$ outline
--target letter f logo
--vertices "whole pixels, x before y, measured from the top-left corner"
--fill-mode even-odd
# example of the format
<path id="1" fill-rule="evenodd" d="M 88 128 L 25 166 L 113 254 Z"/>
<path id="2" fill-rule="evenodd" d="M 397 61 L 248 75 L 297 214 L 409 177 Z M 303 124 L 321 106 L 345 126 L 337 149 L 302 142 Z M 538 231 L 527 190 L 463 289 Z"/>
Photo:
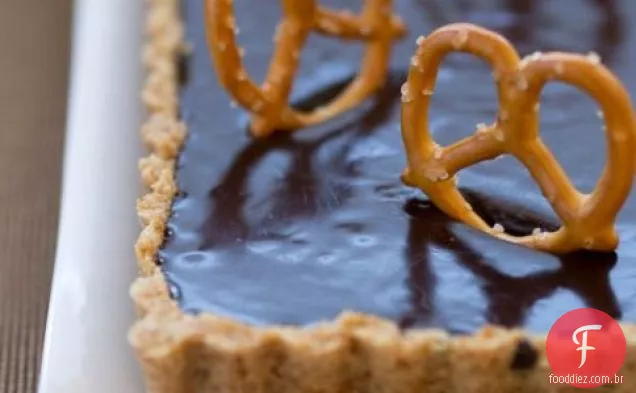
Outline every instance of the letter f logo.
<path id="1" fill-rule="evenodd" d="M 620 370 L 625 361 L 627 350 L 627 342 L 621 326 L 614 318 L 602 311 L 591 308 L 580 308 L 566 313 L 557 320 L 549 331 L 546 341 L 546 356 L 554 375 L 558 382 L 569 376 L 571 380 L 564 383 L 581 388 L 591 388 L 603 385 L 604 381 L 611 380 Z M 602 375 L 604 378 L 595 378 Z"/>
<path id="2" fill-rule="evenodd" d="M 588 341 L 588 331 L 593 330 L 601 330 L 602 325 L 585 325 L 575 330 L 572 336 L 572 341 L 576 344 L 581 346 L 577 348 L 577 351 L 581 351 L 581 362 L 578 368 L 580 369 L 586 362 L 586 357 L 587 351 L 591 350 L 595 350 L 595 348 L 587 345 Z M 582 342 L 579 342 L 577 335 L 582 332 Z"/>

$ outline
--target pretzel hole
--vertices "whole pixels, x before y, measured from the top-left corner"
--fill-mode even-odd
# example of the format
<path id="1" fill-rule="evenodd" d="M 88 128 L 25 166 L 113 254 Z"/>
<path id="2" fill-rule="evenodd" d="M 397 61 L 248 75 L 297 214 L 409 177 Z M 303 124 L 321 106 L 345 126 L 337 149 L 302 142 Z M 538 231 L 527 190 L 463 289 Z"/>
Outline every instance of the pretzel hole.
<path id="1" fill-rule="evenodd" d="M 297 109 L 307 111 L 314 110 L 327 104 L 346 88 L 349 83 L 354 80 L 363 56 L 364 42 L 360 41 L 344 41 L 335 37 L 331 37 L 311 32 L 304 46 L 313 50 L 301 54 L 299 66 L 290 98 L 290 105 Z M 323 97 L 309 101 L 308 95 Z"/>
<path id="2" fill-rule="evenodd" d="M 593 190 L 606 162 L 607 143 L 604 129 L 605 125 L 602 113 L 596 101 L 573 86 L 558 82 L 546 84 L 542 92 L 539 113 L 539 134 L 544 143 L 550 150 L 570 179 L 574 187 L 584 193 L 589 193 Z"/>
<path id="3" fill-rule="evenodd" d="M 537 227 L 543 232 L 556 230 L 561 224 L 559 219 L 526 168 L 515 158 L 507 154 L 494 160 L 484 161 L 460 171 L 460 190 L 475 212 L 492 228 L 496 223 L 502 225 L 508 235 L 523 236 L 532 234 Z"/>
<path id="4" fill-rule="evenodd" d="M 251 0 L 234 0 L 234 15 L 236 30 L 236 42 L 243 50 L 243 62 L 245 69 L 249 76 L 257 85 L 261 85 L 266 76 L 275 47 L 274 39 L 279 21 L 283 18 L 282 9 L 278 4 L 272 7 L 265 7 L 259 11 L 258 26 L 254 25 L 253 6 Z M 254 39 L 255 36 L 261 37 L 258 39 Z"/>
<path id="5" fill-rule="evenodd" d="M 294 108 L 304 111 L 309 111 L 318 107 L 325 105 L 338 96 L 355 77 L 346 75 L 344 79 L 332 80 L 325 84 L 320 86 L 320 89 L 310 89 L 305 92 L 297 90 L 296 95 L 299 97 L 292 101 Z"/>
<path id="6" fill-rule="evenodd" d="M 533 197 L 529 198 L 527 195 L 522 199 L 512 199 L 505 195 L 493 195 L 494 193 L 485 193 L 468 188 L 462 188 L 460 191 L 471 205 L 476 213 L 487 223 L 492 227 L 497 224 L 503 226 L 507 234 L 515 236 L 524 236 L 531 235 L 537 228 L 543 232 L 552 232 L 558 230 L 561 224 L 555 214 L 544 203 L 535 203 L 543 198 L 537 190 L 533 190 Z"/>
<path id="7" fill-rule="evenodd" d="M 439 69 L 434 93 L 431 99 L 429 111 L 429 131 L 438 144 L 445 146 L 475 133 L 478 124 L 492 124 L 497 117 L 498 105 L 498 99 L 491 67 L 483 61 L 475 56 L 463 53 L 451 53 L 445 59 Z"/>
<path id="8" fill-rule="evenodd" d="M 341 12 L 354 13 L 359 15 L 363 8 L 364 4 L 366 0 L 349 0 L 345 2 L 341 0 L 319 0 L 318 4 L 324 8 L 328 8 L 337 12 Z"/>

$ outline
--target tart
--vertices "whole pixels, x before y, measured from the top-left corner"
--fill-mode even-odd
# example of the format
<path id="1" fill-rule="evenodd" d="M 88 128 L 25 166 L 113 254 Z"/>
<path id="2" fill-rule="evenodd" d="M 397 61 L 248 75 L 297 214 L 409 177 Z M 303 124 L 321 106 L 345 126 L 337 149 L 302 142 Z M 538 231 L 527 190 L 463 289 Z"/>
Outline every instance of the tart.
<path id="1" fill-rule="evenodd" d="M 407 164 L 400 132 L 400 96 L 417 36 L 448 22 L 442 2 L 399 1 L 395 7 L 409 27 L 408 37 L 394 45 L 387 81 L 378 93 L 339 117 L 294 133 L 276 133 L 260 139 L 249 136 L 249 116 L 234 106 L 216 78 L 206 40 L 202 0 L 150 0 L 147 21 L 148 40 L 143 57 L 148 73 L 142 96 L 150 114 L 141 134 L 151 153 L 140 161 L 141 178 L 150 191 L 137 202 L 143 228 L 136 249 L 141 274 L 130 290 L 140 316 L 128 337 L 138 356 L 149 392 L 556 392 L 576 390 L 568 385 L 549 384 L 551 370 L 546 357 L 546 333 L 561 314 L 583 306 L 599 309 L 620 321 L 628 345 L 620 384 L 603 386 L 599 391 L 636 392 L 636 202 L 632 192 L 616 220 L 621 242 L 615 252 L 577 252 L 555 255 L 506 242 L 451 219 L 431 204 L 423 193 L 402 183 L 399 175 Z M 550 45 L 566 50 L 596 50 L 634 94 L 636 85 L 627 60 L 636 47 L 635 11 L 626 5 L 590 2 L 575 8 L 554 4 L 551 16 L 541 7 L 518 10 L 519 2 L 491 10 L 479 5 L 452 17 L 481 23 L 507 35 L 522 53 Z M 490 225 L 517 235 L 557 229 L 560 223 L 524 168 L 510 156 L 463 170 L 459 190 Z M 554 85 L 543 92 L 541 113 L 542 135 L 576 185 L 583 191 L 593 188 L 607 158 L 597 110 L 589 98 L 563 85 Z M 443 144 L 462 138 L 477 123 L 493 120 L 498 107 L 490 70 L 476 59 L 451 55 L 440 70 L 430 112 L 431 132 Z M 355 75 L 363 49 L 361 44 L 311 36 L 306 43 L 291 99 L 296 108 L 316 108 L 328 101 Z M 281 10 L 268 2 L 235 2 L 248 71 L 263 78 L 275 44 L 269 40 Z M 573 12 L 593 17 L 585 26 L 572 26 Z M 356 8 L 356 1 L 331 1 L 333 7 Z"/>

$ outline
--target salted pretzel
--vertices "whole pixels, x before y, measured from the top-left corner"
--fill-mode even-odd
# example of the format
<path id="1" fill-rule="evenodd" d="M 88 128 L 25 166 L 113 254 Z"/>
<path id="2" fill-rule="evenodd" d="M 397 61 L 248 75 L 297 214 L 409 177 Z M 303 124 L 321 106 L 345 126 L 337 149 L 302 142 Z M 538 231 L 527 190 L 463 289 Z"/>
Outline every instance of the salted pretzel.
<path id="1" fill-rule="evenodd" d="M 405 26 L 392 12 L 392 0 L 367 0 L 361 15 L 331 11 L 317 5 L 317 0 L 281 0 L 284 16 L 278 26 L 275 38 L 276 46 L 264 83 L 259 87 L 249 78 L 242 61 L 243 50 L 237 45 L 236 36 L 238 31 L 233 10 L 233 0 L 206 0 L 207 40 L 220 81 L 236 102 L 254 114 L 251 125 L 251 133 L 257 137 L 269 135 L 275 130 L 289 131 L 327 121 L 356 106 L 384 84 L 388 68 L 392 42 L 405 34 Z M 367 46 L 360 72 L 341 94 L 329 103 L 308 113 L 297 111 L 288 105 L 288 100 L 299 63 L 300 52 L 308 35 L 312 31 L 345 39 L 367 41 Z"/>
<path id="2" fill-rule="evenodd" d="M 469 24 L 454 24 L 440 28 L 428 36 L 418 38 L 418 49 L 412 59 L 407 82 L 402 86 L 402 134 L 409 165 L 401 176 L 407 185 L 418 187 L 427 194 L 435 205 L 451 217 L 504 240 L 553 253 L 564 253 L 580 249 L 603 251 L 614 250 L 618 244 L 618 237 L 614 227 L 615 218 L 630 192 L 636 167 L 634 160 L 636 149 L 636 120 L 629 95 L 618 79 L 600 63 L 598 54 L 581 55 L 565 53 L 536 53 L 522 59 L 506 39 L 488 30 Z M 595 188 L 590 194 L 581 194 L 571 183 L 561 166 L 539 137 L 539 101 L 542 87 L 552 79 L 573 85 L 593 97 L 601 107 L 607 141 L 607 163 Z M 454 179 L 458 171 L 484 160 L 493 159 L 503 154 L 510 154 L 519 160 L 528 170 L 564 224 L 557 231 L 549 233 L 536 229 L 530 235 L 518 237 L 507 234 L 499 223 L 491 227 L 473 211 L 472 207 L 462 196 Z M 492 67 L 500 104 L 497 118 L 491 125 L 479 124 L 474 134 L 447 147 L 439 147 L 431 137 L 427 120 L 429 106 L 440 64 L 446 55 L 456 51 L 470 53 L 488 62 Z"/>

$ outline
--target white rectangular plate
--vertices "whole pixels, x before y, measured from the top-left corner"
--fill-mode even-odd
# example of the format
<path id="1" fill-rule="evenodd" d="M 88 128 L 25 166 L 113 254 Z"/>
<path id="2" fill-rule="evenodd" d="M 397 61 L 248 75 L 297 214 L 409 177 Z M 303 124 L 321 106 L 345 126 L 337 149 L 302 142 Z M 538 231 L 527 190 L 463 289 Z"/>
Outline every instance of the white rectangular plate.
<path id="1" fill-rule="evenodd" d="M 140 373 L 126 338 L 127 332 L 135 318 L 128 292 L 136 273 L 133 245 L 140 229 L 135 216 L 135 201 L 140 192 L 137 161 L 141 154 L 138 132 L 143 115 L 139 95 L 143 72 L 140 62 L 143 24 L 143 2 L 139 0 L 76 0 L 75 8 L 71 80 L 63 175 L 62 200 L 57 251 L 45 340 L 39 393 L 121 393 L 144 392 Z"/>

